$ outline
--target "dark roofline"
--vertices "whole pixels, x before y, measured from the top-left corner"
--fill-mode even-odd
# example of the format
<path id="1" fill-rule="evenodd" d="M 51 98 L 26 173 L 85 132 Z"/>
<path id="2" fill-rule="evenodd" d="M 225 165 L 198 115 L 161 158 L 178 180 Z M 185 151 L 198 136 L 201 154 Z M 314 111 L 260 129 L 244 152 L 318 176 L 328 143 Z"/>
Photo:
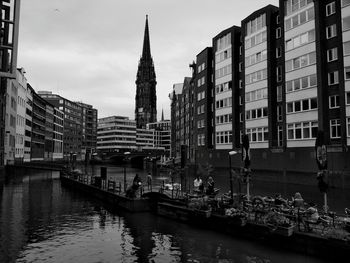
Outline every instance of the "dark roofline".
<path id="1" fill-rule="evenodd" d="M 205 48 L 196 55 L 196 57 L 200 56 L 201 54 L 208 50 L 209 53 L 211 48 L 212 50 L 212 47 L 207 47 Z"/>
<path id="2" fill-rule="evenodd" d="M 244 19 L 242 21 L 242 25 L 247 23 L 248 21 L 253 20 L 257 17 L 264 13 L 268 12 L 269 11 L 274 12 L 279 11 L 279 7 L 270 4 L 257 10 Z"/>
<path id="3" fill-rule="evenodd" d="M 237 26 L 233 25 L 235 26 L 232 26 L 220 32 L 220 33 L 213 37 L 213 41 L 214 41 L 229 33 L 230 32 L 239 32 L 241 31 L 241 27 Z"/>

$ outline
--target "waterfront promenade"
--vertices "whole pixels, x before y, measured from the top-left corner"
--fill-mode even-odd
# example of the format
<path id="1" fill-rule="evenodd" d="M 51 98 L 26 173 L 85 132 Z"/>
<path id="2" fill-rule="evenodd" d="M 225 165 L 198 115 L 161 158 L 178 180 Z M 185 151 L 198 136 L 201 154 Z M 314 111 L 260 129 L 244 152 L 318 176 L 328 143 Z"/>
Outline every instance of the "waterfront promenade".
<path id="1" fill-rule="evenodd" d="M 66 188 L 62 188 L 58 172 L 26 170 L 26 172 L 18 171 L 0 185 L 0 234 L 1 238 L 0 247 L 0 262 L 108 262 L 175 262 L 215 262 L 219 261 L 230 262 L 302 262 L 317 263 L 326 261 L 296 253 L 283 249 L 274 249 L 266 244 L 237 238 L 205 229 L 160 217 L 147 213 L 140 215 L 120 211 L 99 201 Z M 129 168 L 126 176 L 132 181 L 133 175 L 137 172 L 143 175 L 141 170 Z M 109 172 L 115 176 L 123 170 L 119 167 L 108 167 Z M 95 171 L 100 170 L 96 166 Z"/>

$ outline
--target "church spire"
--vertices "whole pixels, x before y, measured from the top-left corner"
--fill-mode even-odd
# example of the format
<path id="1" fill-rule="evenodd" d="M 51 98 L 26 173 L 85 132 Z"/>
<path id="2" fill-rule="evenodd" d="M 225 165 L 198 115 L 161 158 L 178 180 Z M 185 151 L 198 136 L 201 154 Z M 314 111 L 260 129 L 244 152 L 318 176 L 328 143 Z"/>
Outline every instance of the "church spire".
<path id="1" fill-rule="evenodd" d="M 164 121 L 164 110 L 162 109 L 161 121 Z"/>
<path id="2" fill-rule="evenodd" d="M 143 46 L 142 53 L 141 57 L 139 61 L 135 84 L 136 84 L 135 109 L 135 116 L 136 124 L 137 128 L 146 128 L 146 123 L 152 123 L 157 121 L 157 111 L 156 106 L 157 102 L 156 91 L 156 76 L 153 61 L 151 54 L 150 47 L 149 31 L 148 20 L 148 15 L 146 15 L 146 19 L 145 26 Z"/>
<path id="3" fill-rule="evenodd" d="M 143 46 L 142 57 L 141 59 L 149 60 L 151 57 L 150 43 L 149 34 L 148 19 L 148 15 L 146 15 L 146 21 L 145 26 L 144 37 Z"/>

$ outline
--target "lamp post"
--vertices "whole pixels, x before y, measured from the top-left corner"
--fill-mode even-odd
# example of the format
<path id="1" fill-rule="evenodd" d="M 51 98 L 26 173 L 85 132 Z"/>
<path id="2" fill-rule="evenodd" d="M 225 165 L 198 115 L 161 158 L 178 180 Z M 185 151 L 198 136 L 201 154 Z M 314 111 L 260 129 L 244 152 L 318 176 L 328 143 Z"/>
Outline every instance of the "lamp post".
<path id="1" fill-rule="evenodd" d="M 127 156 L 130 155 L 130 152 L 124 152 L 124 157 L 125 155 L 124 160 L 124 192 L 126 192 L 126 166 Z"/>
<path id="2" fill-rule="evenodd" d="M 233 179 L 232 172 L 231 157 L 232 156 L 238 153 L 235 151 L 230 151 L 229 154 L 229 161 L 230 177 L 230 185 L 231 199 L 233 203 Z"/>

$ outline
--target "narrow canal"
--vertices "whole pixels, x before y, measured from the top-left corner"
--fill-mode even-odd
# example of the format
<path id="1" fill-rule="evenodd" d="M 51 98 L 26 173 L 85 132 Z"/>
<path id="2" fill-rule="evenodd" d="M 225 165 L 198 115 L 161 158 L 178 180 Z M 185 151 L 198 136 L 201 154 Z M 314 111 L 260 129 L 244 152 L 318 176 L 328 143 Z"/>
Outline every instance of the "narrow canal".
<path id="1" fill-rule="evenodd" d="M 274 249 L 263 243 L 236 239 L 230 236 L 187 225 L 147 213 L 141 214 L 132 214 L 119 211 L 86 196 L 61 187 L 58 172 L 52 172 L 27 170 L 17 174 L 12 174 L 0 183 L 0 262 L 175 262 L 286 262 L 322 262 L 321 260 L 283 250 Z M 123 178 L 123 168 L 117 167 L 108 167 L 109 176 Z M 127 178 L 131 181 L 136 171 L 145 177 L 145 171 L 126 168 Z M 218 184 L 226 191 L 224 180 L 218 179 Z M 91 173 L 99 173 L 99 167 L 90 168 Z M 165 180 L 165 176 L 161 175 L 157 180 Z M 259 191 L 265 191 L 262 187 Z"/>

